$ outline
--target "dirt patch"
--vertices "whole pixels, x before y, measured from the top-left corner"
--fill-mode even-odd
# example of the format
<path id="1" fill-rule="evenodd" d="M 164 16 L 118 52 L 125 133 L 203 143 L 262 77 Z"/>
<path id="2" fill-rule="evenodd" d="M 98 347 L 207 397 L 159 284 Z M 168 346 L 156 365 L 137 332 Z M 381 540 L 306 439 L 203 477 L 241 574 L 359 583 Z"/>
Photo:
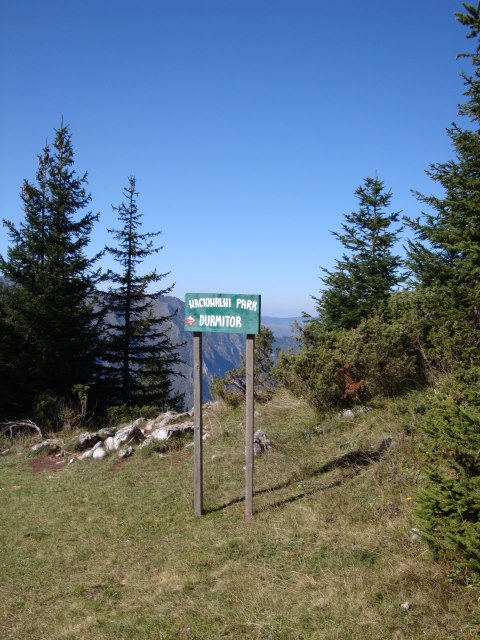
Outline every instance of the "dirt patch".
<path id="1" fill-rule="evenodd" d="M 34 474 L 38 474 L 45 470 L 52 471 L 57 471 L 61 469 L 65 465 L 67 461 L 65 457 L 58 457 L 50 455 L 39 455 L 29 460 L 28 464 L 34 473 Z"/>

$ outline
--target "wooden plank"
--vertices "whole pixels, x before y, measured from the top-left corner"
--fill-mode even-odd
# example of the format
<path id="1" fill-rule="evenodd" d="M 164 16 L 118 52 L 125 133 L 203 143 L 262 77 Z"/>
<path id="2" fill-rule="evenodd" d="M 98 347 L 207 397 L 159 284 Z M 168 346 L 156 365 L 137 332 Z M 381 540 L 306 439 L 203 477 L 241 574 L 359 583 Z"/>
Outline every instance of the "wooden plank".
<path id="1" fill-rule="evenodd" d="M 193 339 L 193 365 L 194 387 L 194 508 L 196 516 L 201 516 L 203 512 L 203 427 L 202 404 L 202 332 L 195 332 Z"/>
<path id="2" fill-rule="evenodd" d="M 253 514 L 253 479 L 254 463 L 253 446 L 254 424 L 254 358 L 255 334 L 247 334 L 246 343 L 246 442 L 245 455 L 246 459 L 245 476 L 245 514 L 246 518 L 251 518 Z"/>

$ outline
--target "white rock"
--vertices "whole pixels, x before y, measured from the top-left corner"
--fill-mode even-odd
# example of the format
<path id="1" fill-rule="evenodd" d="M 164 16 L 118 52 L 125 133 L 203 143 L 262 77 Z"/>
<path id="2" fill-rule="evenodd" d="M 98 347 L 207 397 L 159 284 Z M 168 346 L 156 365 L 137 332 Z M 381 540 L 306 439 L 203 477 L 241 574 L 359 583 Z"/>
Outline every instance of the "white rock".
<path id="1" fill-rule="evenodd" d="M 93 449 L 89 449 L 79 456 L 78 460 L 82 460 L 81 461 L 91 458 L 93 455 Z"/>
<path id="2" fill-rule="evenodd" d="M 129 446 L 129 447 L 122 449 L 119 450 L 119 454 L 118 454 L 120 458 L 126 458 L 131 456 L 134 452 L 134 450 L 132 446 Z"/>
<path id="3" fill-rule="evenodd" d="M 85 432 L 77 436 L 74 440 L 75 448 L 79 450 L 85 450 L 90 448 L 100 440 L 100 437 L 95 433 Z"/>
<path id="4" fill-rule="evenodd" d="M 149 435 L 149 439 L 154 440 L 160 441 L 167 440 L 170 436 L 170 431 L 168 428 L 164 427 L 160 427 L 156 429 Z"/>
<path id="5" fill-rule="evenodd" d="M 106 457 L 107 456 L 107 452 L 102 446 L 95 448 L 92 451 L 92 455 L 93 459 L 102 459 Z"/>
<path id="6" fill-rule="evenodd" d="M 254 455 L 256 456 L 262 453 L 268 452 L 271 448 L 271 443 L 268 437 L 264 431 L 259 430 L 254 433 L 253 445 Z"/>
<path id="7" fill-rule="evenodd" d="M 45 452 L 46 453 L 58 451 L 62 447 L 60 440 L 56 439 L 48 439 L 43 441 L 32 446 L 31 451 L 36 454 Z"/>
<path id="8" fill-rule="evenodd" d="M 114 441 L 113 436 L 108 436 L 104 442 L 104 448 L 108 451 L 113 451 L 114 449 Z"/>
<path id="9" fill-rule="evenodd" d="M 117 428 L 115 427 L 104 427 L 97 432 L 97 435 L 103 440 L 104 440 L 111 436 L 115 435 Z"/>
<path id="10" fill-rule="evenodd" d="M 410 539 L 412 542 L 417 540 L 419 538 L 420 532 L 418 528 L 415 527 L 411 529 L 410 535 Z"/>
<path id="11" fill-rule="evenodd" d="M 136 425 L 130 425 L 117 431 L 111 442 L 108 447 L 110 449 L 115 450 L 119 449 L 122 444 L 133 442 L 138 442 L 144 440 L 144 435 Z"/>

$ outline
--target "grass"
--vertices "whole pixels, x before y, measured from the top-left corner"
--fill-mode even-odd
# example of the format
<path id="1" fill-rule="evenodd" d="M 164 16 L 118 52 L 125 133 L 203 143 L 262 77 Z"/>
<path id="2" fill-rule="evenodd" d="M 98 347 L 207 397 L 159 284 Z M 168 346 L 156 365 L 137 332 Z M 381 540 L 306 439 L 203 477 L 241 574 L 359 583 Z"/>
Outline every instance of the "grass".
<path id="1" fill-rule="evenodd" d="M 29 465 L 28 440 L 0 444 L 0 451 L 10 446 L 10 451 L 0 457 L 0 637 L 14 640 L 243 639 L 401 640 L 405 639 L 466 640 L 479 637 L 479 589 L 448 581 L 449 566 L 433 561 L 421 539 L 412 540 L 413 507 L 422 476 L 422 461 L 416 452 L 415 407 L 427 400 L 419 394 L 386 403 L 349 421 L 334 415 L 318 417 L 303 403 L 280 390 L 269 404 L 257 406 L 256 428 L 264 429 L 274 444 L 272 452 L 255 460 L 254 519 L 244 521 L 244 444 L 242 411 L 218 408 L 205 411 L 204 420 L 212 436 L 205 444 L 205 515 L 200 519 L 193 516 L 193 448 L 185 448 L 161 454 L 137 455 L 120 465 L 115 458 L 79 463 L 34 475 Z M 393 447 L 369 464 L 347 463 L 350 452 L 376 451 L 385 437 L 393 437 Z"/>

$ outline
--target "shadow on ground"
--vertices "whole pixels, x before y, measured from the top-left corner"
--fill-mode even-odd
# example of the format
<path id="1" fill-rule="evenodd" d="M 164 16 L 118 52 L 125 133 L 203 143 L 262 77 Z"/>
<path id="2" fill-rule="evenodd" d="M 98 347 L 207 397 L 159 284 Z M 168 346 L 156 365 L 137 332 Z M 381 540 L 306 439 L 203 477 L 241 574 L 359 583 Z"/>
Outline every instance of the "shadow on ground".
<path id="1" fill-rule="evenodd" d="M 377 461 L 391 448 L 392 438 L 385 438 L 380 444 L 378 448 L 373 450 L 357 449 L 329 461 L 317 469 L 305 473 L 301 476 L 297 474 L 286 481 L 267 488 L 255 490 L 253 495 L 257 496 L 278 491 L 297 486 L 308 480 L 330 472 L 338 468 L 349 468 L 354 474 L 327 484 L 321 484 L 275 502 L 261 508 L 261 510 L 269 510 L 304 498 L 313 494 L 339 486 L 344 482 L 360 472 L 360 469 Z M 245 501 L 245 497 L 241 496 L 217 506 L 204 510 L 205 514 L 217 512 Z"/>

